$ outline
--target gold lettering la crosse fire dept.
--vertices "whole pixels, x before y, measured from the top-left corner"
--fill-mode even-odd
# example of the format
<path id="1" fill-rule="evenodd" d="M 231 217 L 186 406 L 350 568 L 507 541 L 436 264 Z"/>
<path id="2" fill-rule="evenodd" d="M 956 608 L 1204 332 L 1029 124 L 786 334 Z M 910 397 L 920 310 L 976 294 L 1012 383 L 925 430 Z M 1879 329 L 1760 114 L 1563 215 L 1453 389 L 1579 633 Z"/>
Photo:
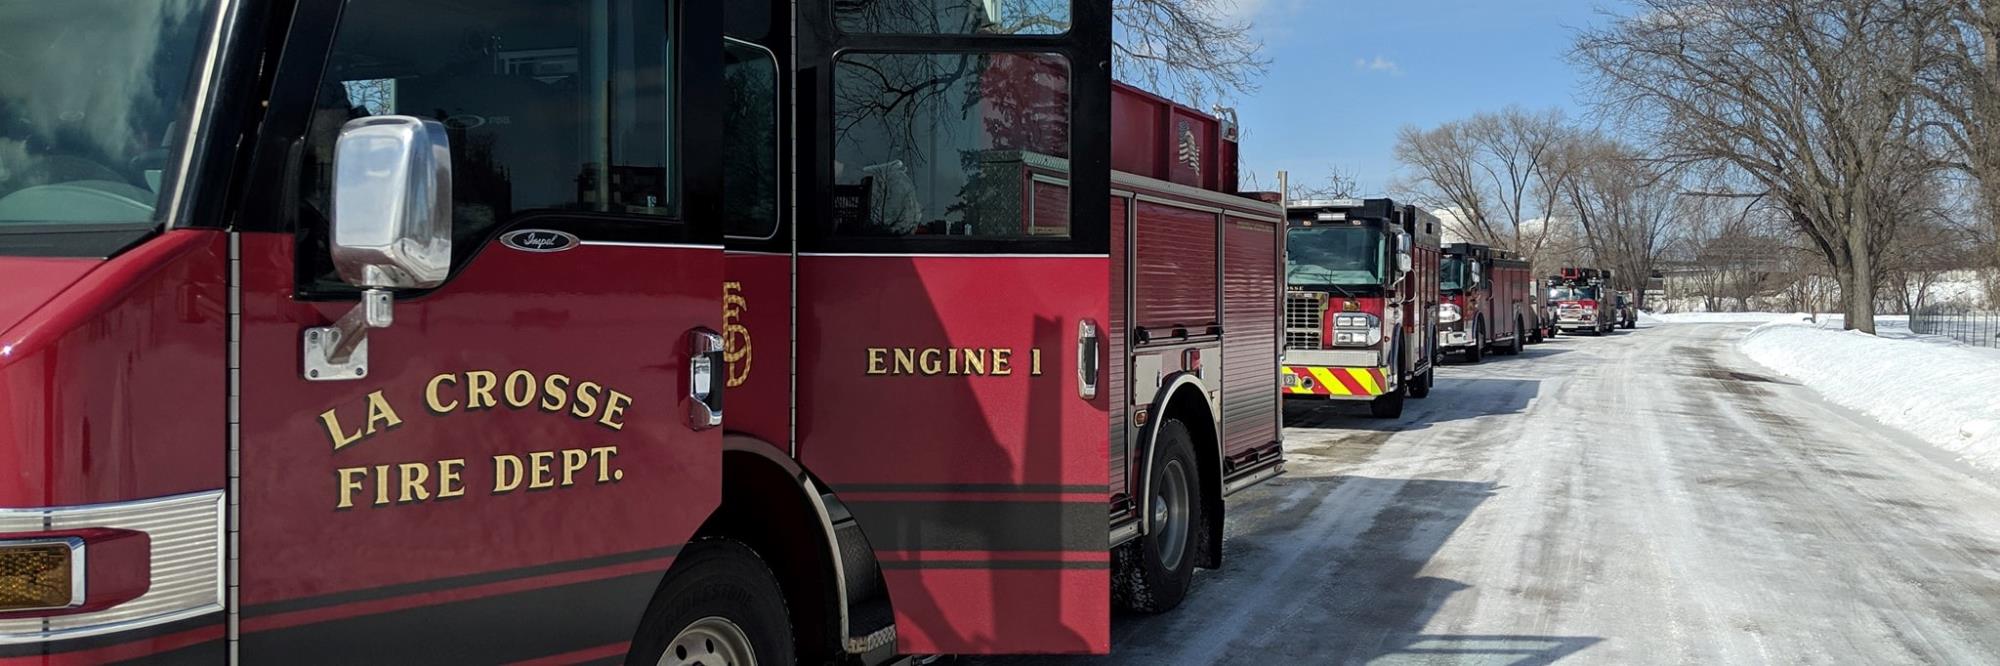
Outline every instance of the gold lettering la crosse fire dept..
<path id="1" fill-rule="evenodd" d="M 873 376 L 914 375 L 923 376 L 1011 376 L 1017 372 L 1015 350 L 1008 348 L 909 348 L 871 347 L 866 350 L 866 374 Z M 1025 372 L 1031 376 L 1042 375 L 1041 350 L 1030 348 L 1029 353 L 1029 366 Z"/>
<path id="2" fill-rule="evenodd" d="M 490 455 L 491 468 L 475 461 L 468 480 L 468 459 L 462 458 L 358 465 L 334 470 L 337 511 L 361 506 L 386 507 L 457 498 L 490 486 L 490 495 L 621 482 L 626 474 L 613 463 L 620 450 L 614 444 Z M 562 373 L 539 374 L 526 370 L 503 371 L 471 370 L 436 374 L 423 384 L 420 397 L 431 418 L 503 410 L 561 416 L 614 432 L 622 431 L 633 397 L 594 381 L 579 380 Z M 406 424 L 403 416 L 382 390 L 375 390 L 357 403 L 325 411 L 318 416 L 337 458 L 347 455 L 354 445 Z"/>

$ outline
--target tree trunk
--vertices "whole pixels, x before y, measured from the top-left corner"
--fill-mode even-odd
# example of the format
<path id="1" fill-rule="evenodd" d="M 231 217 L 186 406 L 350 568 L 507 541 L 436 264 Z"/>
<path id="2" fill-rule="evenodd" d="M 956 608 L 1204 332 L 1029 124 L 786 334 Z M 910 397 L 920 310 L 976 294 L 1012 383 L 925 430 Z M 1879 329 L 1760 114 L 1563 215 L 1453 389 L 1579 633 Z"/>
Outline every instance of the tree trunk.
<path id="1" fill-rule="evenodd" d="M 1843 329 L 1858 330 L 1872 335 L 1876 333 L 1874 317 L 1876 291 L 1873 276 L 1873 267 L 1868 245 L 1869 230 L 1865 214 L 1857 214 L 1848 231 L 1848 238 L 1845 250 L 1848 256 L 1841 287 L 1843 297 L 1845 318 Z"/>

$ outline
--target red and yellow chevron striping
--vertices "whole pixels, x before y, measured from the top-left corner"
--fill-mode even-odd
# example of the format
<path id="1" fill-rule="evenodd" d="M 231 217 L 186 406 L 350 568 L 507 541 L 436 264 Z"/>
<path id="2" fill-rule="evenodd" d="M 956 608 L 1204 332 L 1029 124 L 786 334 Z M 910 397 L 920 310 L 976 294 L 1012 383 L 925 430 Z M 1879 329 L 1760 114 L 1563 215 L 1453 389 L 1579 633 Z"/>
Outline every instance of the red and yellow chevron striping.
<path id="1" fill-rule="evenodd" d="M 1372 397 L 1387 393 L 1386 369 L 1378 368 L 1316 367 L 1308 366 L 1283 366 L 1281 378 L 1284 393 L 1291 395 L 1315 395 L 1339 397 Z"/>

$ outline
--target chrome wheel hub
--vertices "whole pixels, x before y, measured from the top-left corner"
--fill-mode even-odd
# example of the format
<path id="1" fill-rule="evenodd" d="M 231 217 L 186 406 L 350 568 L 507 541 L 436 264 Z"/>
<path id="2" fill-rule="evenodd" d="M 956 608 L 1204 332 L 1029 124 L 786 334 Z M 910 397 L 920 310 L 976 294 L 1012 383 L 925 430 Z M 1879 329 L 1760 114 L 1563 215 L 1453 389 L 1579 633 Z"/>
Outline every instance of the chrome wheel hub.
<path id="1" fill-rule="evenodd" d="M 734 622 L 718 616 L 710 616 L 696 621 L 683 629 L 669 645 L 658 662 L 659 666 L 755 666 L 757 662 L 747 634 Z"/>

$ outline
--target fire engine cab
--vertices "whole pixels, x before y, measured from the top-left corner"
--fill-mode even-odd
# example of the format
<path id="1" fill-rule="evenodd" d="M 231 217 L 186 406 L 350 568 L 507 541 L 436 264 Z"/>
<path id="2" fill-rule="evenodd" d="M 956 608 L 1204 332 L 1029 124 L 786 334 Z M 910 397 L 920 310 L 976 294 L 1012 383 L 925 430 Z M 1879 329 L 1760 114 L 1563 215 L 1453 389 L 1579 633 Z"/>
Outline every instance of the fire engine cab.
<path id="1" fill-rule="evenodd" d="M 1548 299 L 1555 313 L 1557 325 L 1562 331 L 1572 333 L 1588 332 L 1594 335 L 1605 335 L 1621 325 L 1621 315 L 1613 296 L 1608 293 L 1611 271 L 1592 268 L 1564 267 L 1558 274 L 1548 278 Z"/>
<path id="2" fill-rule="evenodd" d="M 555 0 L 78 0 L 0 6 L 0 41 L 11 54 L 0 87 L 0 664 L 80 664 L 143 658 L 192 663 L 878 663 L 902 654 L 1108 652 L 1111 606 L 1163 612 L 1183 599 L 1193 568 L 1219 565 L 1226 495 L 1280 473 L 1279 334 L 1283 211 L 1237 191 L 1234 123 L 1110 81 L 1111 9 L 1106 2 Z"/>
<path id="3" fill-rule="evenodd" d="M 1287 207 L 1285 342 L 1283 379 L 1286 397 L 1369 401 L 1372 414 L 1380 419 L 1400 417 L 1406 398 L 1426 398 L 1434 382 L 1438 297 L 1439 221 L 1426 211 L 1386 199 L 1299 201 Z"/>
<path id="4" fill-rule="evenodd" d="M 1467 362 L 1480 363 L 1490 349 L 1509 355 L 1521 353 L 1528 341 L 1530 323 L 1534 321 L 1531 271 L 1528 262 L 1507 251 L 1471 243 L 1456 243 L 1445 246 L 1441 270 L 1440 345 L 1444 352 L 1461 352 Z"/>

